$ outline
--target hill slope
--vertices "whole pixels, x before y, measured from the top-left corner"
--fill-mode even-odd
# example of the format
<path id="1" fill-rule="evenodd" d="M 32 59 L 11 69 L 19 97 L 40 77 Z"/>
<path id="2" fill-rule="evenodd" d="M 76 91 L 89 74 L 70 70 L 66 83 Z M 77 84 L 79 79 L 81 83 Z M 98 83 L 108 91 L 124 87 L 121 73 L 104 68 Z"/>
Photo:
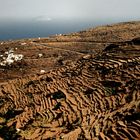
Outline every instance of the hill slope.
<path id="1" fill-rule="evenodd" d="M 1 42 L 0 53 L 1 51 L 1 61 L 0 72 L 1 76 L 0 83 L 0 135 L 1 139 L 84 139 L 136 139 L 140 139 L 140 22 L 131 22 L 129 23 L 123 23 L 107 26 L 99 27 L 80 32 L 67 35 L 61 35 L 44 38 L 22 40 L 6 42 Z M 22 59 L 17 61 L 14 57 L 10 58 L 15 61 L 4 62 L 14 55 L 15 56 L 23 55 Z"/>

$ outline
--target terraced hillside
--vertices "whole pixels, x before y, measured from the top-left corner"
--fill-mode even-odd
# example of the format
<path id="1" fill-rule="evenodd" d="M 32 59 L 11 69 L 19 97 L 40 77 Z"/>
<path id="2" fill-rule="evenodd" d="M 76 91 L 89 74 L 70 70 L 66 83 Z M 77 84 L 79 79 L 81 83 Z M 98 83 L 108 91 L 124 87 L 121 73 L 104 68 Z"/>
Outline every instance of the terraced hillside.
<path id="1" fill-rule="evenodd" d="M 0 65 L 1 82 L 0 85 L 0 139 L 10 140 L 15 139 L 23 140 L 24 139 L 38 140 L 55 139 L 74 140 L 78 139 L 97 140 L 109 140 L 140 139 L 140 22 L 132 22 L 100 27 L 81 32 L 65 35 L 52 36 L 51 38 L 21 40 L 6 42 L 1 42 L 1 46 L 0 51 L 2 56 L 1 63 L 6 65 Z M 12 54 L 18 55 L 22 54 L 23 56 L 22 60 L 12 62 L 11 64 L 5 62 Z"/>

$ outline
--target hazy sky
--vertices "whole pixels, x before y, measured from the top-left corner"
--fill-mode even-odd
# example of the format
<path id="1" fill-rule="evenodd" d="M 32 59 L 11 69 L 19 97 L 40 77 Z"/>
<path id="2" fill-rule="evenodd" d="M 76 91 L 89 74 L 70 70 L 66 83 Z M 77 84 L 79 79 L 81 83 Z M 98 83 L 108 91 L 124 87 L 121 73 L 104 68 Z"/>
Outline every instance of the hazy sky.
<path id="1" fill-rule="evenodd" d="M 140 19 L 140 0 L 0 0 L 0 21 L 4 18 L 11 19 L 11 18 L 15 19 L 34 18 L 42 20 L 50 20 L 54 18 L 84 18 L 82 19 L 89 18 L 121 18 L 136 19 Z"/>

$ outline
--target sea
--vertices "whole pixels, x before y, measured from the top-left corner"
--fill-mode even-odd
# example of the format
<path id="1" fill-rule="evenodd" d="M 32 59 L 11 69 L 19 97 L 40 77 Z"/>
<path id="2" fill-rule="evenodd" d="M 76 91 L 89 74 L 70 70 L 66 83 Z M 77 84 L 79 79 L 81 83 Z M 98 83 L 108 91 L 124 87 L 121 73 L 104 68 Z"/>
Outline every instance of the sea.
<path id="1" fill-rule="evenodd" d="M 98 26 L 110 24 L 120 22 L 122 22 L 126 20 L 121 20 L 101 19 L 90 19 L 86 20 L 80 19 L 57 19 L 39 20 L 14 20 L 10 19 L 12 20 L 0 20 L 0 41 L 5 40 L 13 40 L 30 38 L 47 37 L 53 35 L 60 34 L 64 34 L 71 33 L 79 31 L 86 30 L 86 29 Z"/>

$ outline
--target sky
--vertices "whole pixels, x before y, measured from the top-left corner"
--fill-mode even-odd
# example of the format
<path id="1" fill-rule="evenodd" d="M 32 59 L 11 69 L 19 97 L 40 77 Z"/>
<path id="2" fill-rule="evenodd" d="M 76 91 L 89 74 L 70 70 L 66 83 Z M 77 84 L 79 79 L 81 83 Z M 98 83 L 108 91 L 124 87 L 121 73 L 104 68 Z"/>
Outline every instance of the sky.
<path id="1" fill-rule="evenodd" d="M 47 20 L 49 21 L 54 19 L 57 18 L 57 19 L 61 18 L 80 19 L 90 19 L 115 18 L 130 19 L 139 20 L 140 18 L 140 0 L 0 0 L 0 21 L 4 20 L 5 19 L 20 19 L 18 20 L 25 19 Z"/>

